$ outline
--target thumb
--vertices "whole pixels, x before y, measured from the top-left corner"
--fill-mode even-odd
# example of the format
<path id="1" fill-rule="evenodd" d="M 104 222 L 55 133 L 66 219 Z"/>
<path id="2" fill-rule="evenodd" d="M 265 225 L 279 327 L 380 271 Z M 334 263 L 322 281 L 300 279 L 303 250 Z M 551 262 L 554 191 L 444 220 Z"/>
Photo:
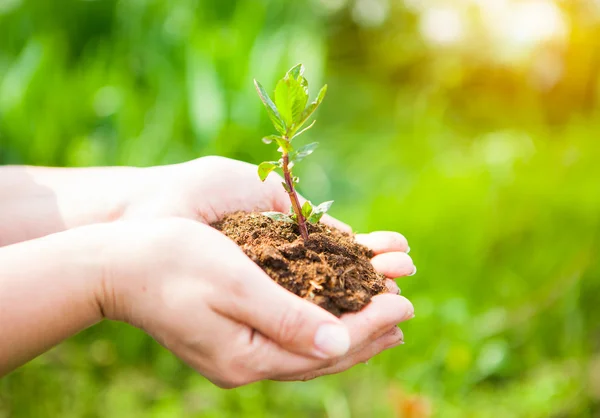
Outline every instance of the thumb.
<path id="1" fill-rule="evenodd" d="M 239 257 L 234 257 L 231 253 L 228 265 L 234 287 L 230 293 L 218 295 L 219 301 L 213 308 L 221 314 L 256 330 L 288 351 L 303 355 L 326 359 L 338 357 L 347 353 L 350 347 L 350 336 L 346 325 L 335 316 L 314 304 L 299 297 L 285 289 L 276 283 L 242 252 L 236 248 L 239 252 Z"/>

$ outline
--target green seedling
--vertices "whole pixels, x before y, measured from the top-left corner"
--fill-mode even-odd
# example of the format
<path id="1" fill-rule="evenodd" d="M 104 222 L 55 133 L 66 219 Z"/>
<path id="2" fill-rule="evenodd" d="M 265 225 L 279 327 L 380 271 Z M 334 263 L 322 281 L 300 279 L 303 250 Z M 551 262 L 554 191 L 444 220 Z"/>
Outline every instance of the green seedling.
<path id="1" fill-rule="evenodd" d="M 263 182 L 273 170 L 277 168 L 281 169 L 285 180 L 282 184 L 290 199 L 291 203 L 290 213 L 286 215 L 278 212 L 264 212 L 265 215 L 275 220 L 293 223 L 297 223 L 301 235 L 304 240 L 308 239 L 307 222 L 318 223 L 322 217 L 329 209 L 334 201 L 328 201 L 316 206 L 309 201 L 301 205 L 294 186 L 300 181 L 292 172 L 294 165 L 313 153 L 318 144 L 316 142 L 305 145 L 297 149 L 292 144 L 293 140 L 314 126 L 315 121 L 303 128 L 306 123 L 324 99 L 327 89 L 327 85 L 321 88 L 316 99 L 312 102 L 308 103 L 308 81 L 303 77 L 304 69 L 303 64 L 298 64 L 289 70 L 285 75 L 276 85 L 273 102 L 259 81 L 253 80 L 258 94 L 265 107 L 278 135 L 270 135 L 262 139 L 267 144 L 274 143 L 278 145 L 278 150 L 281 154 L 281 158 L 277 161 L 270 161 L 262 162 L 258 167 L 258 175 Z"/>

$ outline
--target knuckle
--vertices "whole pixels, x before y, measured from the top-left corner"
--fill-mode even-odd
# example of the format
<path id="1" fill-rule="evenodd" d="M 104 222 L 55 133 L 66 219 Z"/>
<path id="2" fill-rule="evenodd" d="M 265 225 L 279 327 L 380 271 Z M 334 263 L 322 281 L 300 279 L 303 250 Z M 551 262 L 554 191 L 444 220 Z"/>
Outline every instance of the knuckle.
<path id="1" fill-rule="evenodd" d="M 243 385 L 229 378 L 228 378 L 224 380 L 213 380 L 213 383 L 220 388 L 228 390 L 237 388 Z"/>
<path id="2" fill-rule="evenodd" d="M 394 327 L 393 329 L 380 339 L 379 344 L 379 348 L 383 349 L 389 346 L 397 343 L 403 340 L 404 336 L 400 328 Z"/>
<path id="3" fill-rule="evenodd" d="M 314 379 L 321 376 L 321 373 L 317 372 L 312 372 L 302 376 L 297 380 L 301 381 L 306 382 Z"/>
<path id="4" fill-rule="evenodd" d="M 306 320 L 300 308 L 296 305 L 292 305 L 287 308 L 278 320 L 277 337 L 279 343 L 284 345 L 293 343 L 297 338 L 299 333 L 304 327 Z"/>
<path id="5" fill-rule="evenodd" d="M 238 362 L 236 358 L 234 358 L 229 361 L 222 368 L 223 372 L 223 377 L 219 379 L 215 384 L 220 387 L 226 389 L 231 389 L 243 386 L 252 382 L 252 379 L 249 378 L 242 363 Z"/>
<path id="6" fill-rule="evenodd" d="M 272 377 L 276 370 L 276 369 L 270 360 L 271 356 L 270 345 L 265 342 L 258 344 L 254 344 L 245 348 L 242 352 L 233 358 L 231 366 L 238 373 L 244 376 L 248 382 L 260 380 Z"/>

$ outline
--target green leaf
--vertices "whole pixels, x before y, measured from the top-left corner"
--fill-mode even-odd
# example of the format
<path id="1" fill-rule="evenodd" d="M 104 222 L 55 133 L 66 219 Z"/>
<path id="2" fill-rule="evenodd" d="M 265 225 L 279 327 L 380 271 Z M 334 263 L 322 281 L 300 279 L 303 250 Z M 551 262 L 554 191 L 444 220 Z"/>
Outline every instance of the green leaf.
<path id="1" fill-rule="evenodd" d="M 276 135 L 270 135 L 262 138 L 263 143 L 267 144 L 271 144 L 274 141 L 278 144 L 280 149 L 279 151 L 281 152 L 286 151 L 284 152 L 290 153 L 294 150 L 290 142 L 280 136 Z"/>
<path id="2" fill-rule="evenodd" d="M 291 193 L 291 190 L 285 182 L 280 183 L 282 184 L 287 193 Z"/>
<path id="3" fill-rule="evenodd" d="M 301 119 L 304 110 L 308 99 L 308 95 L 303 87 L 298 80 L 287 75 L 286 77 L 278 82 L 275 91 L 275 102 L 278 110 L 287 127 L 289 128 L 293 126 L 297 120 Z"/>
<path id="4" fill-rule="evenodd" d="M 307 79 L 301 76 L 298 80 L 306 93 L 308 96 L 308 83 Z"/>
<path id="5" fill-rule="evenodd" d="M 286 151 L 284 152 L 289 153 L 293 151 L 293 147 L 292 147 L 291 143 L 283 138 L 278 137 L 275 140 L 279 146 L 281 152 Z"/>
<path id="6" fill-rule="evenodd" d="M 296 79 L 300 84 L 307 96 L 308 98 L 308 83 L 307 79 L 303 77 L 304 71 L 304 66 L 301 64 L 299 64 L 290 69 L 286 75 L 287 76 Z"/>
<path id="7" fill-rule="evenodd" d="M 289 70 L 288 71 L 286 75 L 288 75 L 295 79 L 297 79 L 303 75 L 304 71 L 304 67 L 301 63 L 296 65 Z"/>
<path id="8" fill-rule="evenodd" d="M 262 212 L 263 215 L 275 221 L 280 221 L 288 223 L 295 223 L 291 218 L 291 217 L 285 214 L 278 212 Z"/>
<path id="9" fill-rule="evenodd" d="M 303 129 L 299 132 L 294 134 L 293 138 L 292 139 L 297 137 L 299 136 L 310 129 L 315 125 L 316 121 L 315 119 L 310 125 Z"/>
<path id="10" fill-rule="evenodd" d="M 297 223 L 297 215 L 294 210 L 293 205 L 290 205 L 288 216 L 296 223 Z"/>
<path id="11" fill-rule="evenodd" d="M 295 123 L 295 128 L 298 129 L 305 123 L 319 106 L 322 102 L 326 94 L 327 90 L 327 85 L 325 85 L 320 91 L 318 95 L 316 100 L 311 103 L 310 105 L 305 108 L 300 119 Z"/>
<path id="12" fill-rule="evenodd" d="M 268 176 L 275 168 L 279 167 L 279 163 L 271 161 L 272 162 L 262 162 L 258 167 L 258 174 L 262 182 L 263 181 L 264 182 Z"/>
<path id="13" fill-rule="evenodd" d="M 315 224 L 319 222 L 323 216 L 330 208 L 333 203 L 333 201 L 322 202 L 319 206 L 314 207 L 311 215 L 308 219 L 309 222 Z"/>
<path id="14" fill-rule="evenodd" d="M 311 155 L 318 146 L 319 144 L 318 142 L 314 142 L 303 146 L 300 148 L 298 150 L 291 158 L 294 162 L 298 162 L 302 160 L 307 156 Z"/>
<path id="15" fill-rule="evenodd" d="M 276 135 L 270 135 L 262 138 L 263 143 L 267 144 L 271 144 L 274 141 L 276 141 L 284 139 Z"/>
<path id="16" fill-rule="evenodd" d="M 256 80 L 254 80 L 254 83 L 259 96 L 264 105 L 267 110 L 268 115 L 272 122 L 276 130 L 283 135 L 285 135 L 287 129 L 286 125 L 277 108 L 261 84 Z"/>
<path id="17" fill-rule="evenodd" d="M 307 199 L 303 205 L 301 209 L 302 214 L 305 218 L 309 218 L 311 215 L 313 211 L 313 208 L 311 203 Z"/>

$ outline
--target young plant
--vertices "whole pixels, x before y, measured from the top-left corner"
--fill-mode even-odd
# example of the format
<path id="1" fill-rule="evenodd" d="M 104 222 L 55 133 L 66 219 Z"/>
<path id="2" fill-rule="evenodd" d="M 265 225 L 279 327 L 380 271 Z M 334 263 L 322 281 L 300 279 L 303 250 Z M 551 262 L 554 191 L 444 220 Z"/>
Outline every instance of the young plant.
<path id="1" fill-rule="evenodd" d="M 305 124 L 324 99 L 327 89 L 327 84 L 320 90 L 314 102 L 308 103 L 308 81 L 303 77 L 304 69 L 303 64 L 298 64 L 289 70 L 285 75 L 276 85 L 273 102 L 259 81 L 253 80 L 257 91 L 278 134 L 266 136 L 263 140 L 266 144 L 276 143 L 281 156 L 280 160 L 262 162 L 258 167 L 258 175 L 263 182 L 275 168 L 281 169 L 285 180 L 282 184 L 291 201 L 290 215 L 274 212 L 263 213 L 272 219 L 286 222 L 297 223 L 301 235 L 304 240 L 308 239 L 307 221 L 316 224 L 329 209 L 333 201 L 325 202 L 315 207 L 309 200 L 301 205 L 294 186 L 300 181 L 292 172 L 294 165 L 313 153 L 318 144 L 314 142 L 295 149 L 292 143 L 294 139 L 314 126 L 316 121 L 302 129 Z"/>

